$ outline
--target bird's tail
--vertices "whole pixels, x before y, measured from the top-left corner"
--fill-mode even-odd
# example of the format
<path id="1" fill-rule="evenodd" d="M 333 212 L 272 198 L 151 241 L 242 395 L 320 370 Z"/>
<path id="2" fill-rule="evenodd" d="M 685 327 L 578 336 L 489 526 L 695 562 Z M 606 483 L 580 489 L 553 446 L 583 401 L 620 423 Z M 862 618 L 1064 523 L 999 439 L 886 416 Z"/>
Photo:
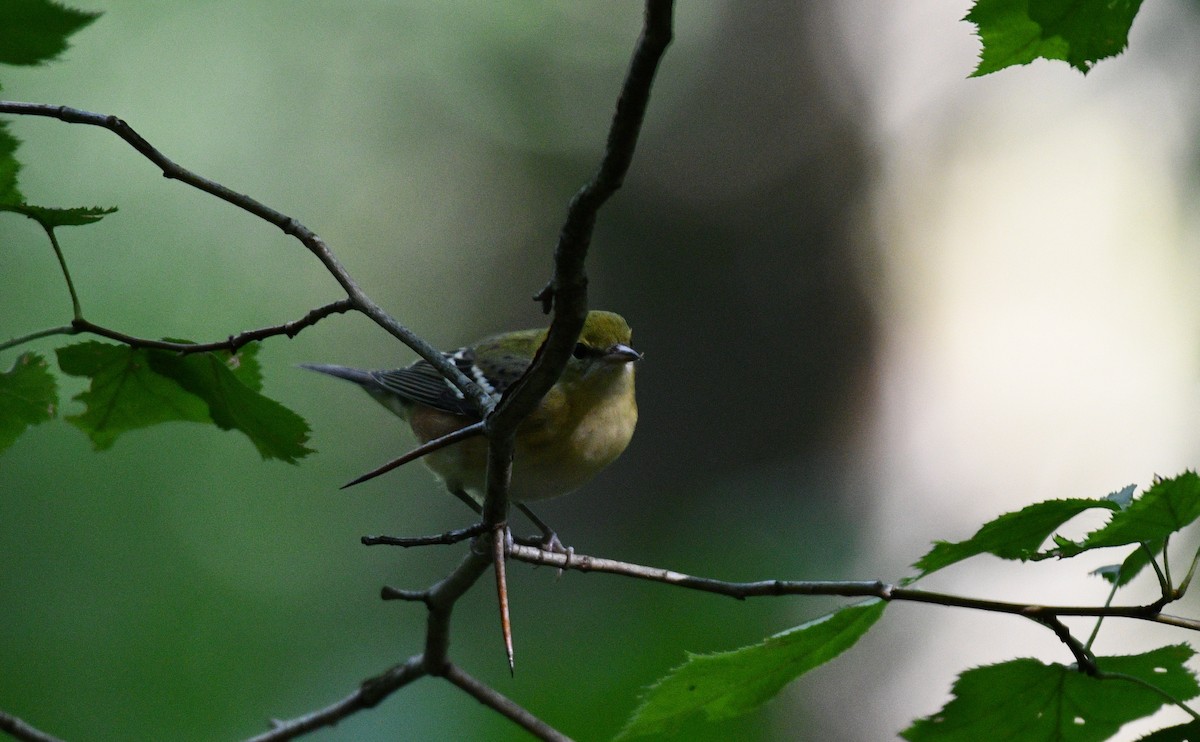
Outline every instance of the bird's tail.
<path id="1" fill-rule="evenodd" d="M 377 387 L 377 382 L 368 371 L 339 365 L 319 364 L 299 364 L 301 368 L 329 375 L 350 381 L 369 388 Z"/>

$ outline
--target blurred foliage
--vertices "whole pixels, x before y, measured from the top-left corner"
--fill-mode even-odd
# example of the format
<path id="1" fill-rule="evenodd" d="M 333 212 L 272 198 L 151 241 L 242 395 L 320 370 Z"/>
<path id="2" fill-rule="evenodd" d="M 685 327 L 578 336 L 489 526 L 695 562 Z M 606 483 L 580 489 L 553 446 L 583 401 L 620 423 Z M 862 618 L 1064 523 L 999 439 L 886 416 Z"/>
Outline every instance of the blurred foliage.
<path id="1" fill-rule="evenodd" d="M 58 407 L 57 388 L 54 376 L 49 372 L 45 359 L 35 353 L 25 353 L 18 357 L 10 370 L 0 374 L 0 452 L 12 444 L 27 427 L 52 419 Z"/>

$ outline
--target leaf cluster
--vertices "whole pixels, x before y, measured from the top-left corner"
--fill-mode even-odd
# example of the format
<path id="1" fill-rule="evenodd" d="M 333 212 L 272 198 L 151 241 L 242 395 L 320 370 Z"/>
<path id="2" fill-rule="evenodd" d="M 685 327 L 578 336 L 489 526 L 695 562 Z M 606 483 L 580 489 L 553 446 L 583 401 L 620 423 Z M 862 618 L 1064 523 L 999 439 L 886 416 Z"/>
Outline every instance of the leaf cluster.
<path id="1" fill-rule="evenodd" d="M 938 712 L 915 722 L 901 736 L 914 742 L 995 739 L 1098 741 L 1108 739 L 1124 724 L 1151 715 L 1167 704 L 1181 705 L 1200 694 L 1194 672 L 1185 665 L 1195 652 L 1186 644 L 1169 645 L 1138 655 L 1096 657 L 1061 625 L 1053 607 L 1030 605 L 1017 613 L 1056 630 L 1079 660 L 1072 664 L 1045 663 L 1033 658 L 1020 658 L 963 672 L 953 687 L 953 699 Z M 1165 549 L 1172 535 L 1200 519 L 1200 476 L 1190 470 L 1170 479 L 1158 479 L 1136 499 L 1133 484 L 1104 497 L 1044 501 L 1000 516 L 982 525 L 972 537 L 958 542 L 939 541 L 913 565 L 917 573 L 902 582 L 905 586 L 941 569 L 983 554 L 1020 562 L 1070 558 L 1099 549 L 1133 547 L 1120 563 L 1096 571 L 1117 590 L 1151 566 L 1163 591 L 1161 600 L 1134 613 L 1114 609 L 1112 614 L 1154 619 L 1164 605 L 1181 597 L 1190 582 L 1200 551 L 1180 583 L 1172 583 Z M 887 601 L 873 600 L 852 605 L 752 645 L 716 654 L 694 655 L 648 689 L 620 737 L 670 733 L 694 716 L 715 720 L 744 713 L 765 703 L 790 681 L 846 651 L 882 616 Z M 1076 540 L 1058 533 L 1074 518 L 1096 508 L 1110 515 L 1106 524 Z M 1163 730 L 1150 739 L 1186 739 L 1200 721 L 1176 728 L 1182 736 Z M 899 589 L 882 593 L 891 600 L 916 599 L 918 594 Z M 925 594 L 923 602 L 963 605 L 970 602 Z M 1106 609 L 1086 612 L 1102 620 Z M 980 609 L 1000 609 L 980 603 Z"/>

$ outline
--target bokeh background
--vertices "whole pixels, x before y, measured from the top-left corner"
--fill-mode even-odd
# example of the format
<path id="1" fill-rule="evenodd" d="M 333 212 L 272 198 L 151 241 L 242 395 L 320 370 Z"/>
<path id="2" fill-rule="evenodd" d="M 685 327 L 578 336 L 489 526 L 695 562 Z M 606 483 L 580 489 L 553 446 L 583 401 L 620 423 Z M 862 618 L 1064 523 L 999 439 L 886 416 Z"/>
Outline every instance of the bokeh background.
<path id="1" fill-rule="evenodd" d="M 578 551 L 733 580 L 903 577 L 933 539 L 966 539 L 983 520 L 1042 498 L 1098 495 L 1197 465 L 1200 376 L 1196 174 L 1198 21 L 1194 2 L 1148 2 L 1134 26 L 1130 52 L 1084 75 L 1047 62 L 968 81 L 978 49 L 964 4 L 684 3 L 677 9 L 677 36 L 659 75 L 640 148 L 625 187 L 602 212 L 589 262 L 592 305 L 621 311 L 636 329 L 641 423 L 629 452 L 585 490 L 538 509 Z M 241 436 L 179 423 L 128 434 L 100 455 L 63 420 L 36 427 L 0 457 L 0 707 L 68 740 L 234 739 L 331 702 L 422 647 L 423 610 L 378 600 L 379 586 L 426 587 L 458 562 L 459 547 L 402 551 L 359 546 L 363 533 L 426 534 L 467 524 L 472 518 L 416 466 L 343 493 L 338 485 L 394 456 L 410 442 L 395 419 L 351 387 L 293 368 L 305 360 L 387 368 L 414 356 L 361 317 L 343 316 L 261 348 L 268 392 L 309 419 L 316 454 L 296 466 L 263 462 Z M 641 21 L 639 3 L 167 2 L 75 2 L 106 13 L 48 68 L 3 70 L 4 96 L 119 114 L 176 161 L 285 211 L 321 234 L 376 300 L 433 343 L 452 348 L 495 330 L 541 324 L 535 303 L 568 200 L 597 165 L 611 111 Z M 339 296 L 336 285 L 298 244 L 250 217 L 164 178 L 106 131 L 19 118 L 23 192 L 44 205 L 119 205 L 101 224 L 60 234 L 89 319 L 138 335 L 209 339 L 290 319 Z M 466 668 L 579 740 L 611 738 L 635 706 L 639 690 L 693 652 L 729 650 L 819 615 L 838 602 L 820 599 L 733 601 L 600 575 L 566 574 L 514 564 L 510 569 L 518 673 L 507 677 L 491 591 L 485 581 L 455 611 L 453 657 Z M 692 723 L 681 739 L 885 739 L 943 703 L 958 670 L 1019 655 L 1070 662 L 1054 637 L 1012 618 L 897 604 L 853 651 L 791 685 L 759 714 L 718 724 Z M 443 682 L 424 680 L 311 740 L 526 739 L 520 731 Z M 0 218 L 0 337 L 65 323 L 71 308 L 51 251 L 33 222 Z M 1084 573 L 1114 556 L 1087 563 L 1013 565 L 980 558 L 928 581 L 932 589 L 1032 601 L 1103 601 L 1104 584 Z M 1114 621 L 1096 648 L 1126 654 L 1185 637 Z M 64 399 L 82 390 L 78 379 L 62 379 Z"/>

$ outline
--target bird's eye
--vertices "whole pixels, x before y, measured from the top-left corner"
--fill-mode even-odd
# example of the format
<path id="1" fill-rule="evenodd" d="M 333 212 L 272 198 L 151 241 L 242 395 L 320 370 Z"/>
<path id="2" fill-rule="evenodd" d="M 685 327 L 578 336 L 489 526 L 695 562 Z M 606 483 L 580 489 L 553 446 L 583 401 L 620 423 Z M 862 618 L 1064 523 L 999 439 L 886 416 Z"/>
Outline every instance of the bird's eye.
<path id="1" fill-rule="evenodd" d="M 583 359 L 591 355 L 591 350 L 588 346 L 581 342 L 578 342 L 574 347 L 572 354 L 575 359 Z"/>

